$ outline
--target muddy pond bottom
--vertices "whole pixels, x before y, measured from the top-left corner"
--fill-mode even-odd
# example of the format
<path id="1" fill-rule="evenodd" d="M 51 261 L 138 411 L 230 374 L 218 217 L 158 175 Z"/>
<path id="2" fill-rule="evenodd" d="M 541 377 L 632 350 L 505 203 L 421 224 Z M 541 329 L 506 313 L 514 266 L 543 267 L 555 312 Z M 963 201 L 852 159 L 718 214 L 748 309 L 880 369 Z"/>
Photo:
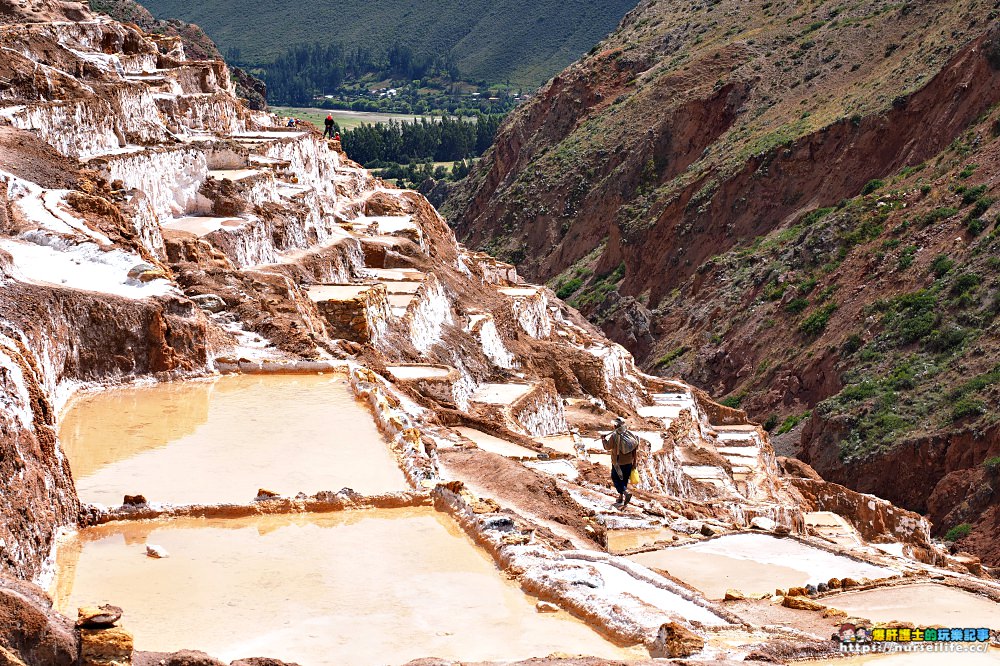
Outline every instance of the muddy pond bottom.
<path id="1" fill-rule="evenodd" d="M 110 602 L 125 609 L 121 625 L 135 633 L 136 649 L 146 651 L 203 650 L 225 661 L 252 656 L 266 656 L 303 664 L 401 664 L 420 657 L 472 660 L 520 659 L 560 652 L 618 658 L 638 655 L 614 646 L 586 625 L 564 613 L 538 614 L 533 600 L 499 572 L 487 555 L 472 544 L 447 515 L 426 507 L 226 520 L 183 520 L 109 525 L 88 529 L 60 543 L 53 594 L 59 609 L 74 617 L 77 606 Z M 145 544 L 162 546 L 171 556 L 159 560 L 145 557 Z"/>
<path id="2" fill-rule="evenodd" d="M 366 407 L 355 398 L 345 379 L 336 375 L 229 375 L 214 380 L 182 382 L 113 390 L 87 396 L 74 402 L 60 424 L 60 438 L 74 474 L 79 497 L 85 502 L 118 506 L 126 494 L 143 494 L 149 501 L 179 504 L 250 503 L 261 487 L 285 495 L 351 488 L 365 495 L 408 488 L 405 478 Z"/>

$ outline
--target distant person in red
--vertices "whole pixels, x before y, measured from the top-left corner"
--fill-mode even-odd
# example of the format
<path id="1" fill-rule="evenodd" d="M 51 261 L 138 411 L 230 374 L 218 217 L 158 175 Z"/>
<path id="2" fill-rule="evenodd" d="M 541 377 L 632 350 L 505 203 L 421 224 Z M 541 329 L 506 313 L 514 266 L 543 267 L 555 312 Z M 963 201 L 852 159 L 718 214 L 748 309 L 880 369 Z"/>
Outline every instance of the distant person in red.
<path id="1" fill-rule="evenodd" d="M 334 137 L 334 140 L 337 141 L 341 141 L 341 137 L 339 131 L 338 131 Z"/>
<path id="2" fill-rule="evenodd" d="M 325 124 L 325 128 L 323 138 L 328 138 L 326 137 L 334 138 L 334 122 L 332 114 L 328 114 L 324 122 Z"/>

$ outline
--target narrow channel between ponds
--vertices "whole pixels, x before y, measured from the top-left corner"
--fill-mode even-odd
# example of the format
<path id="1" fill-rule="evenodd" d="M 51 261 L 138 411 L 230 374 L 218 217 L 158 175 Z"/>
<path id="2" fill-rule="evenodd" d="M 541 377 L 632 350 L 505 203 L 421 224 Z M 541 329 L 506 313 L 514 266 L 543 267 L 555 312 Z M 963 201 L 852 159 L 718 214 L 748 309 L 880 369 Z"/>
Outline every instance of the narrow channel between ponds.
<path id="1" fill-rule="evenodd" d="M 619 648 L 567 613 L 537 614 L 531 599 L 499 572 L 487 554 L 475 546 L 448 516 L 429 507 L 219 520 L 187 519 L 112 524 L 84 530 L 60 543 L 53 593 L 58 609 L 72 616 L 77 606 L 108 602 L 125 608 L 122 624 L 135 633 L 136 650 L 167 651 L 196 647 L 226 661 L 253 655 L 266 655 L 303 664 L 399 664 L 425 656 L 466 660 L 511 660 L 550 655 L 554 652 L 591 655 L 610 659 L 642 656 L 637 651 Z M 154 560 L 145 556 L 145 544 L 162 546 L 170 557 Z"/>
<path id="2" fill-rule="evenodd" d="M 230 375 L 213 379 L 114 389 L 81 397 L 71 404 L 60 424 L 60 440 L 73 472 L 81 501 L 117 507 L 125 494 L 143 494 L 149 501 L 178 504 L 249 503 L 261 487 L 285 495 L 351 488 L 366 495 L 409 488 L 403 473 L 365 406 L 356 400 L 345 378 L 338 375 Z"/>

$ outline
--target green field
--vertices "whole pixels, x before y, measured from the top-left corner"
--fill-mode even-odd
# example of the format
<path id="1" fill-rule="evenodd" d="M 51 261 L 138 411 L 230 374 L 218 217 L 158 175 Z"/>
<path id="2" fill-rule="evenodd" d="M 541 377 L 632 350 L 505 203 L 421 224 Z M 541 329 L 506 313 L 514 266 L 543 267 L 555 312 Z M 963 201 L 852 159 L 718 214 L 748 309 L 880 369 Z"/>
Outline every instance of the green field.
<path id="1" fill-rule="evenodd" d="M 271 107 L 271 112 L 282 117 L 291 116 L 311 122 L 323 129 L 325 119 L 328 114 L 332 114 L 336 122 L 343 130 L 354 129 L 363 124 L 385 123 L 390 120 L 409 121 L 419 120 L 421 116 L 385 113 L 359 112 L 340 110 L 332 110 L 316 108 L 280 107 Z M 428 120 L 433 118 L 427 115 Z"/>
<path id="2" fill-rule="evenodd" d="M 271 112 L 282 117 L 290 116 L 311 122 L 321 128 L 327 115 L 331 113 L 338 125 L 344 130 L 354 129 L 363 124 L 385 123 L 391 120 L 408 122 L 412 122 L 424 118 L 431 120 L 438 120 L 441 116 L 419 116 L 402 114 L 367 112 L 360 112 L 330 109 L 275 106 L 270 108 Z M 462 119 L 469 121 L 474 121 L 475 117 L 470 116 Z"/>

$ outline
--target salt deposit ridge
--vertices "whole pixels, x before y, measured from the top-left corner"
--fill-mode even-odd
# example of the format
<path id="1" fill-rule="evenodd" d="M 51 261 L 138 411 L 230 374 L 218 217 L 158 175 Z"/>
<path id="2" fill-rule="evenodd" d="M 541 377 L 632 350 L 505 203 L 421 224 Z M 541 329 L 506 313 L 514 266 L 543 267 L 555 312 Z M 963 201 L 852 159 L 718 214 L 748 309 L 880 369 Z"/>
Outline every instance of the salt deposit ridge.
<path id="1" fill-rule="evenodd" d="M 0 26 L 0 218 L 0 606 L 14 621 L 0 628 L 0 656 L 15 664 L 142 663 L 149 651 L 206 650 L 212 657 L 162 656 L 162 664 L 214 664 L 257 655 L 313 663 L 397 663 L 416 658 L 573 661 L 572 654 L 639 662 L 654 657 L 776 660 L 835 655 L 840 623 L 954 624 L 966 602 L 970 625 L 1000 627 L 1000 588 L 977 560 L 933 543 L 925 518 L 823 480 L 804 464 L 776 457 L 766 432 L 692 385 L 640 373 L 626 349 L 612 343 L 545 287 L 523 283 L 514 267 L 460 246 L 445 221 L 421 195 L 382 183 L 309 128 L 286 129 L 236 99 L 225 63 L 187 60 L 181 42 L 93 16 L 81 21 Z M 618 414 L 642 437 L 634 499 L 625 510 L 613 507 L 609 459 L 599 443 Z M 369 540 L 383 598 L 397 592 L 406 614 L 365 596 L 351 601 L 357 564 L 341 539 Z M 325 634 L 352 617 L 374 639 L 403 623 L 406 637 L 374 655 Z M 78 605 L 121 605 L 122 618 L 99 619 L 73 627 Z M 448 590 L 428 615 L 412 585 Z M 267 565 L 292 548 L 302 557 Z M 253 641 L 237 634 L 254 620 Z M 224 578 L 208 565 L 225 559 Z M 431 556 L 452 548 L 456 559 Z"/>

